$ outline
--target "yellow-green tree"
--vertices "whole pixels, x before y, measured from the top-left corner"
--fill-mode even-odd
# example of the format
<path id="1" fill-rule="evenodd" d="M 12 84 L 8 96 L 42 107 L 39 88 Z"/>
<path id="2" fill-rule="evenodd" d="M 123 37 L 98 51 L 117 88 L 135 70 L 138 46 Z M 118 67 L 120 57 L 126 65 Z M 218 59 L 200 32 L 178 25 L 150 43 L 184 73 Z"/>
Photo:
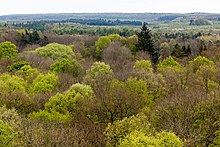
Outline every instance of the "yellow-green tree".
<path id="1" fill-rule="evenodd" d="M 61 44 L 56 43 L 53 43 L 49 44 L 43 47 L 38 48 L 33 52 L 35 52 L 41 56 L 47 57 L 53 59 L 53 60 L 65 58 L 69 59 L 73 59 L 75 56 L 75 52 L 74 54 L 73 49 L 72 47 Z"/>
<path id="2" fill-rule="evenodd" d="M 99 60 L 100 59 L 103 51 L 106 47 L 109 47 L 107 46 L 111 43 L 111 39 L 107 36 L 101 36 L 98 40 L 98 42 L 97 40 L 95 44 L 96 50 L 96 56 Z"/>
<path id="3" fill-rule="evenodd" d="M 43 74 L 39 74 L 33 82 L 32 85 L 31 85 L 29 90 L 31 91 L 29 92 L 38 93 L 45 92 L 49 92 L 55 89 L 57 85 L 58 81 L 58 79 L 57 75 L 56 75 L 53 73 L 47 73 L 46 75 Z"/>
<path id="4" fill-rule="evenodd" d="M 8 41 L 0 43 L 0 59 L 3 58 L 10 58 L 14 59 L 18 54 L 18 50 L 16 49 L 16 45 Z"/>

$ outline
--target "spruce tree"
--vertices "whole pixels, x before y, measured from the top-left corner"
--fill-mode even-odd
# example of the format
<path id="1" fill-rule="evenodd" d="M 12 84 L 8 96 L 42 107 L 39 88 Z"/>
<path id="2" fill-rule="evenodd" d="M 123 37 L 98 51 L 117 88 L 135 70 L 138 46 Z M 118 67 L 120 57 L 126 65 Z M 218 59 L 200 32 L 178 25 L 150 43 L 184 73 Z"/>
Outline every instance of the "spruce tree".
<path id="1" fill-rule="evenodd" d="M 144 23 L 141 29 L 141 31 L 137 33 L 138 38 L 138 42 L 136 46 L 137 47 L 137 51 L 144 51 L 148 52 L 151 56 L 151 60 L 152 58 L 153 63 L 156 63 L 158 59 L 158 53 L 154 47 L 154 42 L 152 38 L 151 30 L 148 28 L 147 27 L 145 23 Z"/>

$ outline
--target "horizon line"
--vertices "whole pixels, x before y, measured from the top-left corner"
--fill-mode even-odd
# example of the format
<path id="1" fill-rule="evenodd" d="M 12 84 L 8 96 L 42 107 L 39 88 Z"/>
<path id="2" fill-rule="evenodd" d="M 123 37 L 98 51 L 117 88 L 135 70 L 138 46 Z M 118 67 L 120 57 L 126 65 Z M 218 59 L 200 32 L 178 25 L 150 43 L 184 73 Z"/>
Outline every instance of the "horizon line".
<path id="1" fill-rule="evenodd" d="M 0 16 L 4 16 L 17 15 L 42 15 L 57 14 L 104 14 L 102 13 L 107 14 L 115 14 L 113 13 L 118 14 L 142 14 L 146 13 L 155 14 L 220 14 L 220 12 L 216 13 L 217 12 L 57 12 L 59 13 L 55 12 L 50 12 L 46 13 L 48 12 L 44 13 L 44 12 L 42 13 L 19 13 L 9 14 L 5 14 L 1 15 L 0 13 Z"/>

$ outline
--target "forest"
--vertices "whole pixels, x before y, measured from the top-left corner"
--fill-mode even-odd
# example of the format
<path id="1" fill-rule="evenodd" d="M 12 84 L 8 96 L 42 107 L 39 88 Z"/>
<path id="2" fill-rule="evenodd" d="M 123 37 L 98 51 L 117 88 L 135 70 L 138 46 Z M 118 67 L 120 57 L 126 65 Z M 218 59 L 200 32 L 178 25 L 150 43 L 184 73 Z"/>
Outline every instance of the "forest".
<path id="1" fill-rule="evenodd" d="M 82 18 L 80 13 L 78 17 L 62 20 L 22 20 L 0 21 L 0 147 L 31 147 L 39 146 L 46 147 L 50 146 L 73 147 L 183 147 L 220 147 L 220 141 L 220 24 L 217 15 L 198 14 L 199 17 L 194 18 L 196 14 L 190 14 L 186 16 L 168 15 L 157 14 L 160 22 L 132 19 L 127 20 L 120 18 L 118 14 L 105 14 L 102 19 L 97 19 L 95 13 L 91 19 Z M 182 21 L 170 21 L 180 16 Z M 136 15 L 132 13 L 131 18 Z M 9 16 L 14 18 L 19 16 Z M 93 22 L 98 23 L 93 26 Z M 200 15 L 205 16 L 201 19 Z M 45 15 L 45 19 L 49 17 Z"/>

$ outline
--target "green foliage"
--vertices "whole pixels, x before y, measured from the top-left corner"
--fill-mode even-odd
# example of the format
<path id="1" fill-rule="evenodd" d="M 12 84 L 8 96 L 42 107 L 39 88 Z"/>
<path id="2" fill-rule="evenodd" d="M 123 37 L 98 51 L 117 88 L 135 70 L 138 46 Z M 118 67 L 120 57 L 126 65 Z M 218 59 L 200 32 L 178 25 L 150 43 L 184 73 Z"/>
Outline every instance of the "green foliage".
<path id="1" fill-rule="evenodd" d="M 82 67 L 76 60 L 62 59 L 59 61 L 57 61 L 52 64 L 51 64 L 50 68 L 52 71 L 64 73 L 66 72 L 74 76 L 79 76 L 82 72 Z"/>
<path id="2" fill-rule="evenodd" d="M 157 61 L 159 57 L 157 52 L 154 46 L 154 41 L 153 41 L 151 32 L 149 28 L 148 29 L 145 23 L 144 23 L 141 29 L 141 32 L 137 33 L 138 38 L 138 42 L 136 46 L 137 47 L 137 51 L 144 51 L 148 52 L 151 56 L 151 59 L 153 63 L 157 63 Z"/>
<path id="3" fill-rule="evenodd" d="M 130 78 L 124 82 L 120 81 L 116 79 L 108 80 L 110 79 L 101 79 L 101 82 L 96 82 L 93 87 L 94 91 L 96 95 L 95 99 L 92 102 L 90 106 L 90 120 L 91 118 L 94 122 L 105 123 L 109 122 L 113 123 L 116 120 L 120 120 L 124 118 L 124 117 L 128 117 L 138 113 L 144 106 L 149 107 L 152 101 L 152 98 L 148 95 L 148 91 L 146 86 L 146 82 L 144 80 L 135 78 Z"/>
<path id="4" fill-rule="evenodd" d="M 193 123 L 194 128 L 199 129 L 200 134 L 196 136 L 196 145 L 200 146 L 204 146 L 213 145 L 219 146 L 219 133 L 220 123 L 219 125 L 220 117 L 220 101 L 219 97 L 217 98 L 207 98 L 200 102 L 200 104 L 196 106 L 196 109 L 195 114 L 193 114 L 195 120 Z"/>
<path id="5" fill-rule="evenodd" d="M 0 145 L 2 146 L 9 147 L 15 145 L 14 141 L 17 137 L 18 139 L 18 133 L 13 130 L 9 125 L 5 123 L 1 120 L 0 121 Z"/>
<path id="6" fill-rule="evenodd" d="M 166 42 L 162 43 L 161 42 L 160 47 L 163 51 L 164 50 L 170 49 L 170 47 L 168 43 Z"/>
<path id="7" fill-rule="evenodd" d="M 0 120 L 1 120 L 5 123 L 6 123 L 11 126 L 14 130 L 19 130 L 22 122 L 21 123 L 21 118 L 17 112 L 14 108 L 10 109 L 7 109 L 6 106 L 2 106 L 1 108 L 0 106 Z"/>
<path id="8" fill-rule="evenodd" d="M 39 70 L 35 68 L 33 68 L 29 65 L 24 65 L 24 66 L 20 68 L 21 69 L 17 71 L 16 74 L 16 75 L 21 77 L 27 81 L 28 83 L 32 83 L 35 78 L 40 74 Z"/>
<path id="9" fill-rule="evenodd" d="M 116 41 L 122 41 L 120 42 L 124 43 L 126 42 L 126 38 L 121 37 L 119 34 L 112 34 L 108 35 L 108 36 L 111 41 L 111 42 Z"/>
<path id="10" fill-rule="evenodd" d="M 94 94 L 91 87 L 89 86 L 77 83 L 77 84 L 72 85 L 70 89 L 64 93 L 63 94 L 59 93 L 57 93 L 54 97 L 53 95 L 45 105 L 45 110 L 56 115 L 58 113 L 65 115 L 68 117 L 70 116 L 74 116 L 75 113 L 82 111 L 86 111 L 87 108 L 89 104 L 89 101 L 93 100 Z"/>
<path id="11" fill-rule="evenodd" d="M 33 120 L 45 121 L 56 122 L 61 123 L 59 122 L 68 123 L 70 119 L 68 115 L 65 114 L 65 115 L 55 111 L 51 112 L 49 112 L 45 110 L 37 112 L 33 112 L 33 113 L 28 115 L 29 118 Z"/>
<path id="12" fill-rule="evenodd" d="M 157 65 L 157 70 L 162 74 L 166 81 L 167 91 L 173 91 L 179 88 L 181 88 L 185 87 L 187 83 L 187 79 L 186 76 L 187 72 L 186 68 L 182 66 L 170 56 L 169 56 Z"/>
<path id="13" fill-rule="evenodd" d="M 127 38 L 127 43 L 126 43 L 128 48 L 129 48 L 132 53 L 134 54 L 138 51 L 137 50 L 136 44 L 138 43 L 138 39 L 137 35 L 134 35 Z"/>
<path id="14" fill-rule="evenodd" d="M 151 135 L 152 132 L 154 132 L 153 128 L 151 128 L 149 122 L 148 124 L 147 117 L 143 114 L 139 114 L 135 116 L 132 116 L 128 118 L 127 117 L 122 120 L 120 120 L 116 121 L 111 124 L 109 123 L 107 128 L 106 129 L 104 133 L 106 137 L 107 145 L 107 146 L 111 147 L 112 146 L 117 146 L 121 143 L 119 141 L 124 139 L 127 135 L 134 131 L 139 131 L 144 133 L 147 134 Z"/>
<path id="15" fill-rule="evenodd" d="M 13 75 L 14 76 L 10 76 L 9 74 L 4 74 L 0 75 L 0 95 L 8 95 L 12 94 L 16 92 L 25 92 L 26 90 L 26 84 L 27 84 L 24 79 L 18 77 Z"/>
<path id="16" fill-rule="evenodd" d="M 0 59 L 3 58 L 10 58 L 14 59 L 18 54 L 18 50 L 16 49 L 16 45 L 15 45 L 12 43 L 8 41 L 0 43 Z"/>
<path id="17" fill-rule="evenodd" d="M 95 44 L 96 50 L 96 56 L 97 58 L 101 58 L 102 53 L 104 49 L 108 47 L 108 46 L 111 42 L 111 39 L 107 36 L 101 36 L 98 40 L 98 42 L 97 40 Z"/>
<path id="18" fill-rule="evenodd" d="M 137 131 L 135 131 L 130 133 L 122 140 L 120 140 L 120 142 L 119 147 L 159 147 L 158 140 L 157 140 L 154 138 L 146 136 L 143 132 Z"/>
<path id="19" fill-rule="evenodd" d="M 153 68 L 151 66 L 151 62 L 148 60 L 137 60 L 134 65 L 133 68 L 137 70 L 142 70 L 146 72 L 152 72 L 153 70 Z"/>
<path id="20" fill-rule="evenodd" d="M 170 56 L 168 57 L 161 62 L 157 65 L 158 71 L 163 72 L 161 73 L 165 72 L 165 73 L 169 71 L 172 72 L 182 72 L 184 69 L 181 65 Z"/>
<path id="21" fill-rule="evenodd" d="M 117 40 L 121 40 L 123 38 L 118 34 L 110 34 L 112 35 L 108 35 L 109 39 L 112 41 Z"/>
<path id="22" fill-rule="evenodd" d="M 45 110 L 51 112 L 51 113 L 56 112 L 61 113 L 59 114 L 69 115 L 69 113 L 74 113 L 74 109 L 76 108 L 76 101 L 75 96 L 76 98 L 76 93 L 74 92 L 69 92 L 65 94 L 57 93 L 54 97 L 53 95 L 45 105 Z"/>
<path id="23" fill-rule="evenodd" d="M 202 81 L 202 86 L 206 89 L 206 93 L 207 92 L 218 87 L 219 86 L 215 81 L 215 76 L 217 73 L 217 68 L 215 64 L 214 65 L 212 64 L 210 65 L 201 65 L 199 69 L 196 72 L 197 76 L 198 74 L 198 79 L 201 83 Z"/>
<path id="24" fill-rule="evenodd" d="M 147 117 L 143 114 L 139 114 L 136 116 L 132 116 L 128 118 L 124 118 L 124 119 L 119 121 L 115 121 L 113 124 L 109 124 L 105 131 L 106 140 L 109 147 L 113 146 L 130 147 L 128 146 L 135 147 L 149 146 L 168 147 L 182 147 L 183 145 L 180 139 L 174 133 L 166 132 L 155 133 L 154 127 L 153 129 L 150 124 L 147 120 Z"/>
<path id="25" fill-rule="evenodd" d="M 158 133 L 154 136 L 150 136 L 145 134 L 142 132 L 138 131 L 134 131 L 127 135 L 124 139 L 120 141 L 120 143 L 119 147 L 154 147 L 182 147 L 183 145 L 180 139 L 173 133 L 162 131 L 164 132 Z"/>
<path id="26" fill-rule="evenodd" d="M 72 59 L 76 56 L 75 55 L 72 48 L 69 46 L 64 45 L 56 43 L 52 43 L 47 45 L 43 47 L 41 47 L 36 49 L 35 52 L 40 55 L 46 57 L 48 57 L 54 60 L 57 59 L 67 58 L 68 59 Z"/>
<path id="27" fill-rule="evenodd" d="M 10 72 L 14 72 L 21 69 L 23 66 L 28 65 L 29 65 L 28 62 L 24 61 L 19 61 L 21 62 L 17 62 L 13 64 L 12 65 L 7 67 L 7 70 Z"/>
<path id="28" fill-rule="evenodd" d="M 8 109 L 4 106 L 2 107 L 0 107 L 0 146 L 22 146 L 22 139 L 21 125 L 22 123 L 21 118 L 18 114 L 15 109 Z"/>
<path id="29" fill-rule="evenodd" d="M 68 92 L 75 91 L 78 95 L 79 98 L 81 94 L 81 98 L 79 99 L 83 99 L 92 100 L 94 97 L 94 93 L 91 87 L 90 86 L 78 83 L 74 84 L 73 84 L 68 91 Z"/>
<path id="30" fill-rule="evenodd" d="M 113 72 L 109 65 L 104 63 L 105 62 L 97 62 L 93 63 L 93 64 L 90 69 L 87 70 L 86 73 L 85 79 L 86 83 L 91 84 L 92 84 L 105 77 L 108 78 L 112 77 Z"/>
<path id="31" fill-rule="evenodd" d="M 220 146 L 220 131 L 216 131 L 215 133 L 215 137 L 212 144 L 209 145 L 209 147 L 216 147 Z"/>
<path id="32" fill-rule="evenodd" d="M 137 96 L 141 102 L 142 106 L 150 106 L 152 104 L 153 100 L 153 98 L 149 93 L 146 81 L 142 79 L 134 78 L 128 78 L 125 83 L 126 88 L 128 93 L 128 96 L 133 97 L 131 96 L 135 97 L 132 99 L 135 99 L 136 97 Z"/>
<path id="33" fill-rule="evenodd" d="M 161 53 L 160 54 L 160 58 L 164 59 L 165 58 L 171 54 L 171 48 L 169 44 L 166 42 L 164 42 L 160 44 Z"/>
<path id="34" fill-rule="evenodd" d="M 159 70 L 160 69 L 161 69 L 169 67 L 177 67 L 177 68 L 182 66 L 170 56 L 168 57 L 161 62 L 157 65 Z"/>
<path id="35" fill-rule="evenodd" d="M 174 133 L 168 132 L 162 131 L 164 132 L 158 133 L 157 133 L 155 137 L 158 139 L 158 145 L 161 147 L 182 147 L 183 145 L 183 144 L 180 139 L 180 138 L 175 135 Z"/>
<path id="36" fill-rule="evenodd" d="M 15 76 L 11 76 L 7 74 L 4 74 L 0 76 L 0 105 L 5 105 L 9 108 L 16 108 L 19 113 L 27 114 L 28 113 L 32 111 L 34 111 L 35 108 L 33 99 L 29 97 L 29 96 L 26 91 L 27 86 L 27 82 L 22 78 Z"/>
<path id="37" fill-rule="evenodd" d="M 137 33 L 138 39 L 137 49 L 139 50 L 148 51 L 151 55 L 154 52 L 153 45 L 152 35 L 150 29 L 148 28 L 147 27 L 145 23 L 144 23 L 141 29 L 141 32 Z"/>
<path id="38" fill-rule="evenodd" d="M 157 74 L 153 72 L 153 68 L 151 66 L 151 62 L 148 60 L 142 60 L 138 61 L 138 59 L 135 63 L 135 65 L 133 66 L 135 74 L 135 78 L 136 77 L 145 81 L 145 88 L 147 93 L 148 101 L 150 103 L 159 98 L 163 97 L 166 92 L 167 92 L 165 86 L 166 88 L 166 82 L 164 78 L 161 74 Z"/>
<path id="39" fill-rule="evenodd" d="M 191 60 L 189 63 L 193 70 L 193 72 L 196 72 L 201 66 L 206 65 L 214 65 L 215 63 L 207 58 L 205 57 L 200 56 L 196 57 L 192 62 Z"/>
<path id="40" fill-rule="evenodd" d="M 210 21 L 205 19 L 203 19 L 199 18 L 201 19 L 190 20 L 190 25 L 202 26 L 203 25 L 212 25 L 214 24 Z"/>
<path id="41" fill-rule="evenodd" d="M 30 87 L 30 92 L 37 93 L 45 92 L 49 92 L 55 89 L 57 85 L 58 79 L 58 78 L 55 74 L 51 73 L 49 73 L 45 75 L 41 74 L 39 74 L 36 79 L 35 79 Z"/>

